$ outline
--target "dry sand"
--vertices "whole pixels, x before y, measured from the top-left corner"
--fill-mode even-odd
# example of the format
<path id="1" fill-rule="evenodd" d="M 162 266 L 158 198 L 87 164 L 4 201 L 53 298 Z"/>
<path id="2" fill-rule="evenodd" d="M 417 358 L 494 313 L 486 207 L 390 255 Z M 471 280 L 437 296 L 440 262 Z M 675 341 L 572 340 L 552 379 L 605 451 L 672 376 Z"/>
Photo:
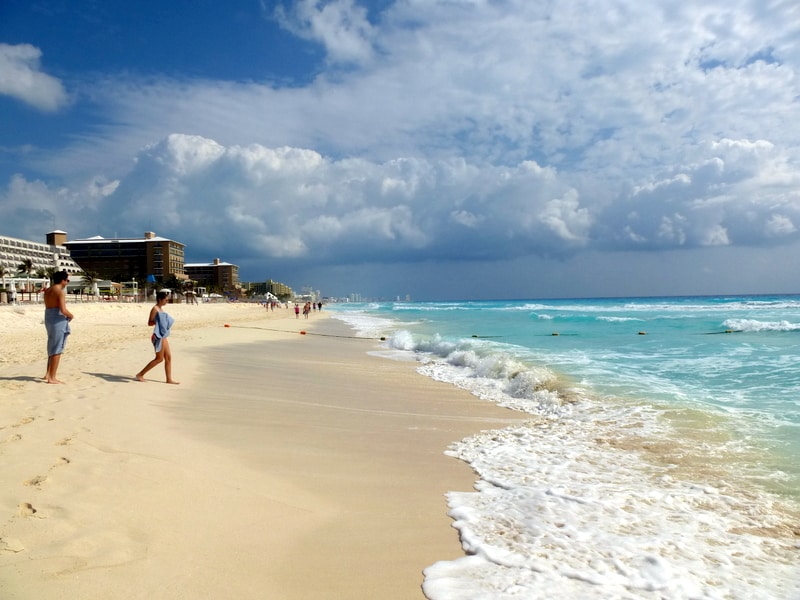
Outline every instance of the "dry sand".
<path id="1" fill-rule="evenodd" d="M 393 599 L 421 598 L 422 569 L 434 562 L 462 556 L 456 533 L 449 525 L 443 492 L 470 489 L 475 478 L 467 466 L 442 454 L 449 443 L 480 430 L 504 426 L 516 416 L 465 393 L 415 374 L 414 365 L 367 355 L 376 342 L 352 338 L 339 322 L 314 313 L 307 321 L 284 309 L 270 313 L 255 304 L 169 305 L 166 309 L 177 319 L 171 338 L 177 386 L 165 385 L 161 365 L 149 373 L 144 384 L 131 378 L 153 355 L 146 320 L 150 305 L 70 304 L 75 319 L 58 375 L 65 385 L 45 385 L 43 306 L 0 307 L 0 596 L 3 600 L 73 598 L 220 599 Z"/>

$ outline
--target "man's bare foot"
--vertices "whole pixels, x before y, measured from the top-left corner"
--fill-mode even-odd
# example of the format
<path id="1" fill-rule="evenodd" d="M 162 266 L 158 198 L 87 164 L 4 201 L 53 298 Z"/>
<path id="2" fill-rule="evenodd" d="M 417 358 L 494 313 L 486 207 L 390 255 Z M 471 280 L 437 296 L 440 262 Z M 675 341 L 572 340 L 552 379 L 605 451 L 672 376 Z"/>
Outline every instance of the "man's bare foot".
<path id="1" fill-rule="evenodd" d="M 145 382 L 145 380 L 142 375 L 138 374 L 136 374 L 135 377 L 136 380 L 141 382 Z"/>
<path id="2" fill-rule="evenodd" d="M 51 384 L 64 384 L 64 382 L 57 379 L 51 379 L 45 378 L 46 383 Z"/>
<path id="3" fill-rule="evenodd" d="M 181 383 L 173 380 L 167 380 L 167 382 L 165 383 L 172 384 L 179 384 Z"/>

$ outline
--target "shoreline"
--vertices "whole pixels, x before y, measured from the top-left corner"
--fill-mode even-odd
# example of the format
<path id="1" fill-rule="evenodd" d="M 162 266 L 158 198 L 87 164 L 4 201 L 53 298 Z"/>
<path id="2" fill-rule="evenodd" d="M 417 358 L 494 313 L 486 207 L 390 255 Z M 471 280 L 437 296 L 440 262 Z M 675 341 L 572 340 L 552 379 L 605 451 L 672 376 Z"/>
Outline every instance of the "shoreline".
<path id="1" fill-rule="evenodd" d="M 469 434 L 521 420 L 507 411 L 415 373 L 414 363 L 399 363 L 367 355 L 373 341 L 298 334 L 300 330 L 341 331 L 344 325 L 321 314 L 299 320 L 286 308 L 269 313 L 256 305 L 212 305 L 201 315 L 202 306 L 169 305 L 166 310 L 177 317 L 172 339 L 177 387 L 158 383 L 164 372 L 157 367 L 144 385 L 131 378 L 152 355 L 145 320 L 150 305 L 136 305 L 140 309 L 100 309 L 92 321 L 78 311 L 59 374 L 68 384 L 50 387 L 37 379 L 44 365 L 44 329 L 33 314 L 0 314 L 0 331 L 7 331 L 14 358 L 0 363 L 0 478 L 0 591 L 5 599 L 73 597 L 105 598 L 124 587 L 129 598 L 236 597 L 421 598 L 422 570 L 434 562 L 464 555 L 448 515 L 444 492 L 471 489 L 476 478 L 467 464 L 443 455 L 448 445 Z"/>

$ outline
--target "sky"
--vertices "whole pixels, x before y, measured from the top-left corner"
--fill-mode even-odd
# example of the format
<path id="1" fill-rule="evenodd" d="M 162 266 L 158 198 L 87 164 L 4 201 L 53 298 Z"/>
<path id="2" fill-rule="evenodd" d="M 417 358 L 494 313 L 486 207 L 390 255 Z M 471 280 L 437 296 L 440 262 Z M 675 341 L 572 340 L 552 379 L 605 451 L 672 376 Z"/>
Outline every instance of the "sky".
<path id="1" fill-rule="evenodd" d="M 69 238 L 140 237 L 148 230 L 186 244 L 186 262 L 227 261 L 238 265 L 242 281 L 273 280 L 326 295 L 437 300 L 800 292 L 800 11 L 797 0 L 227 0 L 81 0 L 0 0 L 0 233 L 41 242 L 52 229 L 67 230 Z"/>

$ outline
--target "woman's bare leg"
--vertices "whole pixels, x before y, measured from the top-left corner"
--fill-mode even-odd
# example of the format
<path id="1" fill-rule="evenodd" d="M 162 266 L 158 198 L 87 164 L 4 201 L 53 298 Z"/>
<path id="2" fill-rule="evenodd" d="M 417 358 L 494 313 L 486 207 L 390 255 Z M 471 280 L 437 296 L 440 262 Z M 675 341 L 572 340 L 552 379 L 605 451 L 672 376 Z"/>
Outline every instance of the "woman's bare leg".
<path id="1" fill-rule="evenodd" d="M 144 375 L 153 368 L 159 364 L 164 360 L 164 348 L 162 345 L 162 350 L 155 354 L 155 358 L 150 361 L 140 372 L 136 374 L 135 378 L 140 382 L 144 382 Z"/>
<path id="2" fill-rule="evenodd" d="M 180 383 L 172 379 L 171 358 L 172 358 L 171 351 L 168 340 L 164 339 L 162 342 L 163 346 L 165 367 L 166 382 L 169 384 L 178 384 Z"/>

